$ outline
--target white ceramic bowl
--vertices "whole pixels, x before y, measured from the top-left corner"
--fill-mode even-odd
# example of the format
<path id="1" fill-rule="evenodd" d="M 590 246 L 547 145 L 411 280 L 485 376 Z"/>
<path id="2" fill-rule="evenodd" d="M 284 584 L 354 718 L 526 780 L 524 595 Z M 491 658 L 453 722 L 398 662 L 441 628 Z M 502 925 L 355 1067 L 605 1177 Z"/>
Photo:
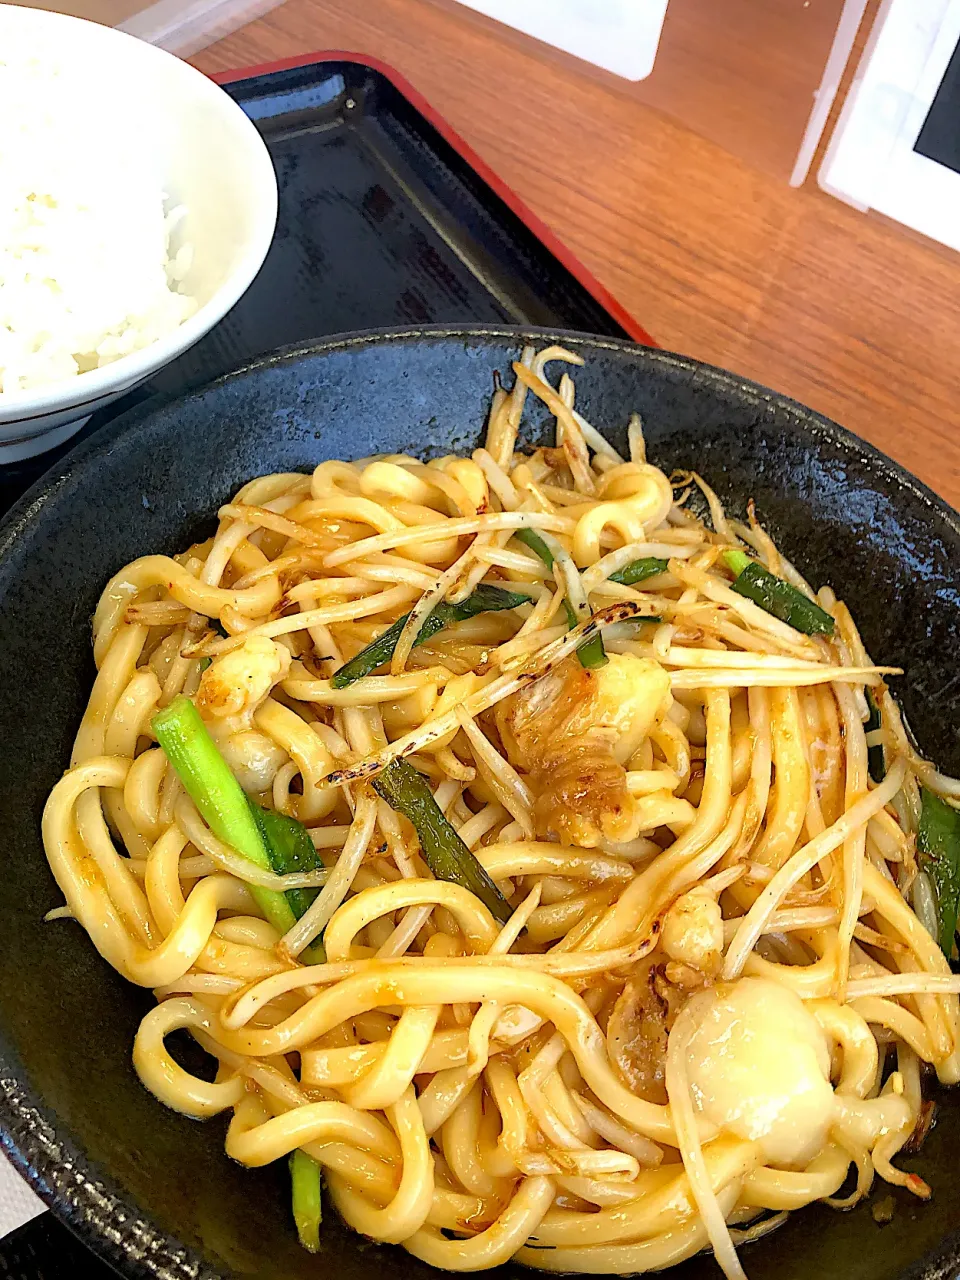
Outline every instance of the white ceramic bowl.
<path id="1" fill-rule="evenodd" d="M 277 185 L 271 157 L 253 124 L 225 92 L 192 67 L 166 52 L 109 28 L 56 13 L 0 4 L 0 57 L 25 56 L 25 49 L 66 66 L 76 65 L 90 82 L 109 85 L 118 111 L 136 122 L 163 188 L 173 203 L 186 205 L 188 212 L 176 235 L 194 246 L 193 263 L 181 287 L 200 303 L 194 315 L 168 336 L 111 364 L 39 390 L 0 396 L 0 463 L 28 457 L 54 447 L 78 430 L 88 416 L 146 379 L 192 346 L 227 313 L 249 286 L 262 265 L 274 234 L 277 212 Z"/>

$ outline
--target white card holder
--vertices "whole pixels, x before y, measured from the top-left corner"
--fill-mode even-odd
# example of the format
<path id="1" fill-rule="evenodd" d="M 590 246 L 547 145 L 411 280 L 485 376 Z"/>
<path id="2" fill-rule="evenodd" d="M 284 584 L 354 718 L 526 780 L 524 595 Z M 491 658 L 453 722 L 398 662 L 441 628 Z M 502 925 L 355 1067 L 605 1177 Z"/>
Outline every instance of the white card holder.
<path id="1" fill-rule="evenodd" d="M 960 249 L 960 174 L 913 149 L 960 38 L 960 0 L 885 0 L 820 170 L 819 181 L 823 189 L 862 210 L 874 210 L 955 249 Z"/>

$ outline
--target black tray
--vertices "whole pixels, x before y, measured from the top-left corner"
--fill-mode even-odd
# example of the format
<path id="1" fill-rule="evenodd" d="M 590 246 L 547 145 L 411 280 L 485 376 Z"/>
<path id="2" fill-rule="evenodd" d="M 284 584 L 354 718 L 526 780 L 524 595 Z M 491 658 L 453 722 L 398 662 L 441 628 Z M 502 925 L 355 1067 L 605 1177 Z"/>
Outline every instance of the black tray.
<path id="1" fill-rule="evenodd" d="M 404 81 L 389 69 L 336 56 L 310 60 L 230 81 L 223 86 L 258 125 L 272 153 L 279 181 L 279 216 L 275 240 L 261 272 L 241 301 L 203 340 L 143 386 L 93 416 L 82 432 L 56 451 L 0 468 L 0 514 L 77 442 L 132 405 L 154 395 L 175 396 L 278 346 L 347 331 L 431 323 L 484 322 L 530 324 L 653 341 Z"/>
<path id="2" fill-rule="evenodd" d="M 487 322 L 530 324 L 652 341 L 637 325 L 394 71 L 344 55 L 313 55 L 225 82 L 225 88 L 257 124 L 269 145 L 278 173 L 280 200 L 276 237 L 262 271 L 247 294 L 209 335 L 152 381 L 91 418 L 80 434 L 58 450 L 0 469 L 0 514 L 77 442 L 132 405 L 155 395 L 171 398 L 277 346 L 351 330 L 432 323 Z M 0 1240 L 0 1277 L 36 1280 L 82 1275 L 94 1280 L 115 1275 L 47 1213 Z"/>

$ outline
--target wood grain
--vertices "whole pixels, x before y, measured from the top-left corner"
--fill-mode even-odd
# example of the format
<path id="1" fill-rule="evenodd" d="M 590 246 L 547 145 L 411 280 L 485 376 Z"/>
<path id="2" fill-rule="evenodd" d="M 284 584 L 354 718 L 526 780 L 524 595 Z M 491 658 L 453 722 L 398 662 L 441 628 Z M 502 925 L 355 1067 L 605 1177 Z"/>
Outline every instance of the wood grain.
<path id="1" fill-rule="evenodd" d="M 543 44 L 458 4 L 456 0 L 432 0 L 433 4 L 497 33 L 497 37 L 541 58 L 552 59 L 567 73 L 594 78 L 609 90 L 664 111 L 713 142 L 788 181 L 817 88 L 820 83 L 845 0 L 669 0 L 660 45 L 652 73 L 643 81 L 633 83 Z"/>
<path id="2" fill-rule="evenodd" d="M 774 387 L 838 420 L 894 457 L 955 505 L 960 506 L 960 256 L 850 209 L 812 186 L 795 191 L 658 112 L 578 71 L 574 62 L 541 57 L 467 17 L 421 0 L 289 0 L 284 6 L 194 58 L 209 73 L 321 49 L 346 49 L 377 56 L 404 74 L 665 347 L 692 354 Z"/>

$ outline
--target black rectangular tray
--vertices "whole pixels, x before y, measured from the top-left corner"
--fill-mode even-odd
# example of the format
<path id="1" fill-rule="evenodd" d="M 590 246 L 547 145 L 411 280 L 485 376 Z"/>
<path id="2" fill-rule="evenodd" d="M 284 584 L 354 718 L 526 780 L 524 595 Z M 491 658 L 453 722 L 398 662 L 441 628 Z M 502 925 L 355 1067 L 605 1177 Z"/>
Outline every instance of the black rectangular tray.
<path id="1" fill-rule="evenodd" d="M 220 79 L 226 89 L 258 125 L 273 155 L 281 195 L 276 236 L 262 271 L 246 295 L 207 337 L 147 384 L 91 418 L 80 434 L 56 451 L 0 468 L 0 514 L 76 442 L 126 409 L 155 394 L 173 397 L 277 346 L 348 331 L 395 325 L 471 322 L 531 324 L 653 341 L 396 73 L 353 55 L 317 55 Z M 97 1280 L 115 1275 L 47 1213 L 0 1240 L 0 1280 L 51 1280 L 82 1275 Z"/>

